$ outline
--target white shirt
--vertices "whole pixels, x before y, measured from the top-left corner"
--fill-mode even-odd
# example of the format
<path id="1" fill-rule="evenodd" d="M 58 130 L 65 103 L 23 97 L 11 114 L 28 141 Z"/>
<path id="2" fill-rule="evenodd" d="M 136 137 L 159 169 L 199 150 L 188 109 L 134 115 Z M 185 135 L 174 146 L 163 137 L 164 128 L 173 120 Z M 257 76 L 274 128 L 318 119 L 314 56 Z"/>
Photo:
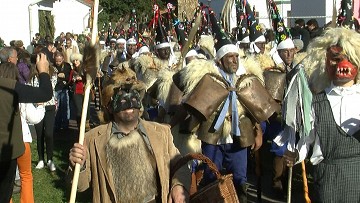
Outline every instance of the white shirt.
<path id="1" fill-rule="evenodd" d="M 329 88 L 325 89 L 326 95 L 330 103 L 334 118 L 336 124 L 342 128 L 347 134 L 352 135 L 360 129 L 360 110 L 359 106 L 360 102 L 360 84 L 356 84 L 349 87 L 343 87 L 335 86 L 332 84 Z M 315 114 L 312 108 L 311 117 L 311 121 L 312 129 L 309 136 L 301 138 L 297 144 L 297 148 L 299 152 L 299 162 L 305 159 L 309 150 L 310 145 L 313 145 L 313 153 L 310 160 L 313 165 L 316 165 L 321 162 L 324 158 L 321 150 L 320 145 L 319 137 L 315 135 L 314 130 L 314 122 Z"/>

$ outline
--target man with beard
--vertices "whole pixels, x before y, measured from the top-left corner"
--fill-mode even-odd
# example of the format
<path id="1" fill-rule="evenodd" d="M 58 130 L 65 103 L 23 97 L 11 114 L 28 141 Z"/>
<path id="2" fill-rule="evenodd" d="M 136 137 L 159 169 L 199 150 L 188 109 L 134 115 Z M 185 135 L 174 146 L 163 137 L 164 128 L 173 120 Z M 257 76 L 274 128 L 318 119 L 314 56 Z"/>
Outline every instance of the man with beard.
<path id="1" fill-rule="evenodd" d="M 118 64 L 122 64 L 122 66 L 133 68 L 133 58 L 132 56 L 136 53 L 137 49 L 137 45 L 136 47 L 137 42 L 135 38 L 129 38 L 126 42 L 126 50 L 122 49 L 123 50 L 121 53 L 121 48 L 117 50 L 117 54 L 113 61 L 109 64 L 110 68 L 114 69 L 116 67 L 120 65 Z"/>
<path id="2" fill-rule="evenodd" d="M 110 81 L 109 85 L 104 88 L 102 100 L 104 117 L 105 124 L 93 129 L 86 134 L 84 145 L 75 143 L 69 154 L 69 160 L 71 165 L 70 172 L 77 162 L 81 165 L 78 190 L 83 191 L 91 186 L 93 190 L 93 202 L 159 202 L 163 203 L 170 202 L 181 203 L 185 202 L 188 195 L 187 191 L 190 185 L 190 170 L 185 166 L 178 170 L 171 179 L 170 174 L 170 170 L 181 157 L 180 153 L 173 143 L 173 139 L 170 130 L 168 126 L 140 119 L 142 97 L 145 90 L 145 85 L 141 82 L 136 80 L 135 73 L 129 69 L 123 68 L 119 68 L 114 71 Z"/>
<path id="3" fill-rule="evenodd" d="M 360 91 L 358 69 L 360 65 L 360 51 L 358 48 L 360 44 L 359 34 L 352 30 L 344 28 L 335 28 L 326 30 L 322 36 L 315 38 L 313 42 L 309 44 L 309 49 L 308 56 L 304 61 L 304 67 L 310 71 L 310 78 L 309 83 L 312 90 L 315 94 L 312 100 L 312 108 L 309 108 L 309 112 L 304 112 L 305 115 L 309 115 L 309 131 L 307 135 L 301 137 L 297 145 L 295 152 L 286 151 L 284 156 L 288 166 L 292 166 L 295 162 L 298 163 L 305 159 L 311 146 L 313 146 L 313 152 L 310 161 L 314 166 L 313 176 L 315 193 L 313 197 L 313 202 L 359 202 L 360 196 L 360 188 L 356 186 L 360 181 L 359 165 L 360 161 L 360 109 L 357 107 L 360 102 Z M 303 123 L 306 127 L 307 121 L 306 116 Z"/>
<path id="4" fill-rule="evenodd" d="M 126 57 L 126 53 L 125 49 L 126 45 L 126 40 L 124 38 L 120 38 L 116 40 L 117 56 L 117 60 L 121 61 L 125 61 Z"/>
<path id="5" fill-rule="evenodd" d="M 188 64 L 180 73 L 181 83 L 184 84 L 184 98 L 193 98 L 194 100 L 185 99 L 184 106 L 188 111 L 198 122 L 195 127 L 187 129 L 192 133 L 196 133 L 198 139 L 201 140 L 201 149 L 203 154 L 208 157 L 214 162 L 218 169 L 223 169 L 228 173 L 233 174 L 233 182 L 240 202 L 247 202 L 247 177 L 248 147 L 255 151 L 259 149 L 262 144 L 262 133 L 260 125 L 256 121 L 250 119 L 250 112 L 240 103 L 240 99 L 236 93 L 238 87 L 239 77 L 235 74 L 239 68 L 239 48 L 231 42 L 222 31 L 215 18 L 215 14 L 212 11 L 209 16 L 216 39 L 215 47 L 216 51 L 216 55 L 214 60 L 196 60 Z M 241 72 L 248 74 L 252 81 L 251 77 L 256 77 L 262 78 L 262 72 L 259 66 L 252 67 L 244 65 L 245 69 Z M 204 186 L 212 183 L 216 178 L 209 168 L 205 166 L 203 178 L 199 185 Z M 209 77 L 221 86 L 229 86 L 224 98 L 221 95 L 220 90 L 215 90 L 216 86 L 212 83 L 208 84 L 203 84 L 207 77 Z M 214 109 L 211 112 L 207 111 L 205 115 L 194 109 Z M 203 93 L 210 89 L 212 92 L 210 97 Z M 199 90 L 201 86 L 205 87 L 199 91 Z M 255 72 L 259 74 L 255 76 Z"/>

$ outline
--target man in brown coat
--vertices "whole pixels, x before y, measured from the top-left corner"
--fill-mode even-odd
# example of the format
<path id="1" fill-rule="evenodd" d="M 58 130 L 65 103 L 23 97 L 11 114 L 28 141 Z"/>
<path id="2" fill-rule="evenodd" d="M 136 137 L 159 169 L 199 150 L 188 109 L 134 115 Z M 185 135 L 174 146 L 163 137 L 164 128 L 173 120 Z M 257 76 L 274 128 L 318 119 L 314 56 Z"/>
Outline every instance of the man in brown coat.
<path id="1" fill-rule="evenodd" d="M 190 185 L 190 170 L 185 166 L 177 171 L 171 179 L 170 174 L 170 170 L 181 157 L 180 153 L 173 143 L 173 139 L 169 127 L 161 124 L 145 121 L 139 118 L 141 114 L 141 105 L 142 91 L 145 90 L 145 85 L 134 79 L 132 70 L 126 69 L 116 69 L 108 85 L 103 89 L 104 119 L 107 123 L 91 130 L 85 136 L 85 142 L 84 147 L 76 142 L 70 151 L 69 158 L 71 165 L 70 172 L 76 163 L 80 163 L 81 167 L 78 187 L 78 191 L 83 191 L 92 186 L 93 194 L 93 202 L 160 202 L 164 203 L 168 202 L 185 202 L 188 195 L 187 190 Z"/>

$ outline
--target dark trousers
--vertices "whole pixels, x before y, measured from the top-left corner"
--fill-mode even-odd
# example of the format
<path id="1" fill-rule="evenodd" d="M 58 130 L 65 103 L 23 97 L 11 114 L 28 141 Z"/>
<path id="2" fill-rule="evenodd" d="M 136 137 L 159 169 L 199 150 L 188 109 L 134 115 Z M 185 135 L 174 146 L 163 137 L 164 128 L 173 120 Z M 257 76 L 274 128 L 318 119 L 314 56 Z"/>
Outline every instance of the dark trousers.
<path id="1" fill-rule="evenodd" d="M 1 161 L 0 164 L 0 202 L 2 203 L 2 202 L 6 203 L 10 202 L 14 185 L 14 182 L 17 164 L 17 160 L 15 159 L 8 161 Z"/>
<path id="2" fill-rule="evenodd" d="M 245 184 L 247 181 L 247 148 L 242 148 L 234 144 L 229 144 L 213 145 L 203 142 L 202 143 L 202 153 L 206 156 L 212 160 L 219 170 L 225 169 L 227 173 L 233 173 L 233 179 L 235 187 Z M 207 184 L 214 181 L 216 178 L 213 172 L 208 168 L 210 167 L 205 166 L 204 171 L 204 183 Z"/>
<path id="3" fill-rule="evenodd" d="M 81 117 L 82 113 L 83 103 L 84 99 L 84 95 L 80 94 L 73 94 L 73 99 L 75 106 L 76 113 L 76 117 Z M 87 113 L 87 120 L 89 120 L 90 114 L 90 98 L 89 101 Z"/>
<path id="4" fill-rule="evenodd" d="M 35 127 L 37 135 L 37 150 L 39 158 L 39 160 L 43 160 L 45 161 L 44 157 L 45 149 L 45 141 L 46 143 L 46 148 L 47 160 L 52 160 L 53 156 L 53 135 L 54 131 L 55 111 L 55 106 L 47 106 L 46 109 L 45 115 L 43 119 L 40 123 L 36 124 L 35 123 Z"/>
<path id="5" fill-rule="evenodd" d="M 287 168 L 285 164 L 284 159 L 282 156 L 275 156 L 273 162 L 273 188 L 280 191 L 283 191 L 284 185 L 286 188 L 287 172 Z"/>
<path id="6" fill-rule="evenodd" d="M 62 90 L 56 91 L 56 93 L 55 93 L 58 104 L 58 108 L 55 119 L 55 128 L 58 129 L 62 128 L 64 129 L 68 129 L 69 125 L 70 113 L 69 100 L 69 96 L 67 88 Z"/>
<path id="7" fill-rule="evenodd" d="M 80 127 L 81 117 L 82 113 L 84 97 L 84 95 L 80 94 L 73 94 L 73 99 L 75 107 L 76 115 L 76 119 L 78 127 L 79 129 Z M 89 99 L 87 111 L 86 120 L 88 121 L 90 118 L 90 99 Z"/>

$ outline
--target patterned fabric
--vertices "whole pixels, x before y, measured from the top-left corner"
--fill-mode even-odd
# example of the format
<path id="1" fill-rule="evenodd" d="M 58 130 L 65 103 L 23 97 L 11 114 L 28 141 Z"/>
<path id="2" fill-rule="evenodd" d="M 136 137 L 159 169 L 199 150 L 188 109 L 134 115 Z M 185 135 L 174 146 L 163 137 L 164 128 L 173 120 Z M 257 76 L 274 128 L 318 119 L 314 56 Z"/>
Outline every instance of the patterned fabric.
<path id="1" fill-rule="evenodd" d="M 315 190 L 317 193 L 313 198 L 319 198 L 313 202 L 325 202 L 329 203 L 348 202 L 360 202 L 360 189 L 357 185 L 360 181 L 360 175 L 359 171 L 360 165 L 360 142 L 353 137 L 345 133 L 336 123 L 334 119 L 330 104 L 324 91 L 314 97 L 313 105 L 316 117 L 315 124 L 315 134 L 319 137 L 324 160 L 314 167 L 314 180 Z"/>
<path id="2" fill-rule="evenodd" d="M 45 103 L 45 106 L 56 105 L 55 94 L 55 88 L 57 81 L 57 75 L 53 75 L 50 79 L 51 81 L 53 92 L 53 96 L 50 100 Z M 35 87 L 39 87 L 39 82 L 38 77 L 34 76 L 31 80 L 27 85 L 29 85 Z"/>

